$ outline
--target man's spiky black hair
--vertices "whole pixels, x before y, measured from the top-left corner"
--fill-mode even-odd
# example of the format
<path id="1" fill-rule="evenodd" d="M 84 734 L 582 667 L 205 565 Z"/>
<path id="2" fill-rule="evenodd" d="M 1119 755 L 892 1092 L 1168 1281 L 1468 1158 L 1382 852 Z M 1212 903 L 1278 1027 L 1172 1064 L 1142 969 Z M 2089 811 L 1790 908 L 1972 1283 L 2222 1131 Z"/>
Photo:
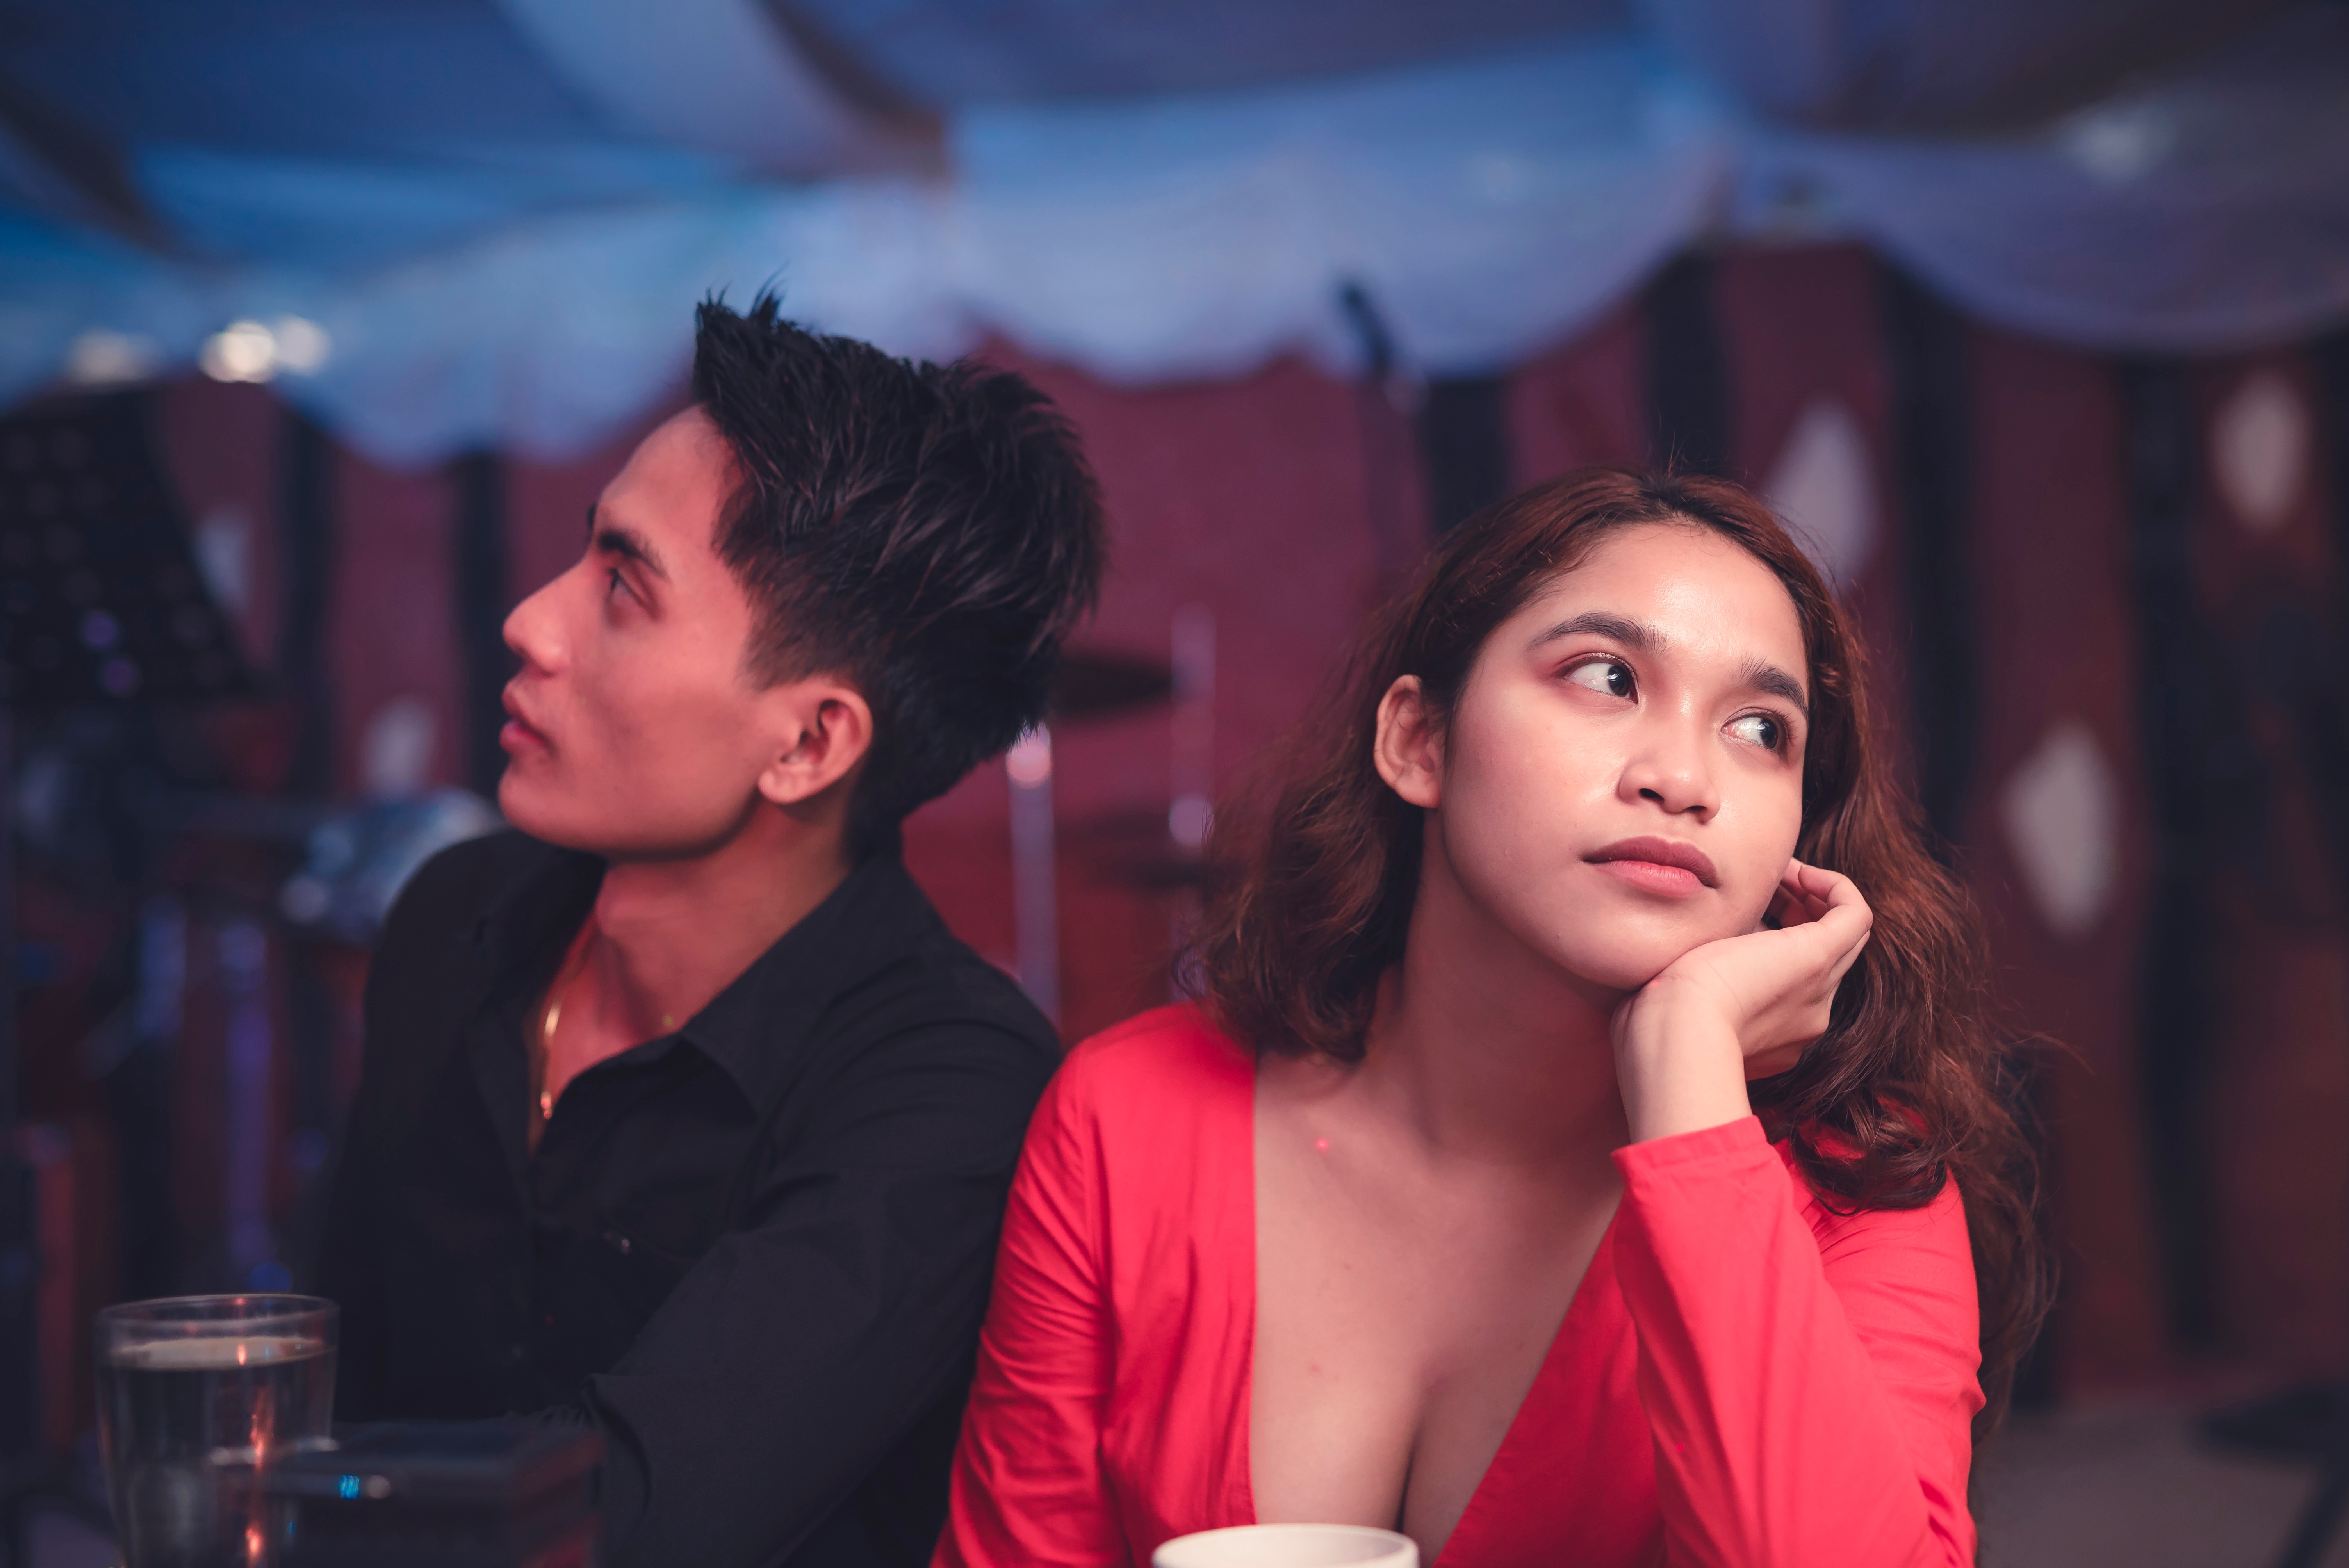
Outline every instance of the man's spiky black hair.
<path id="1" fill-rule="evenodd" d="M 750 594 L 759 616 L 748 656 L 754 676 L 770 682 L 831 671 L 850 679 L 874 709 L 875 735 L 853 801 L 848 834 L 855 854 L 895 843 L 899 822 L 1042 717 L 1063 639 L 1096 597 L 1106 550 L 1099 490 L 1073 432 L 1041 392 L 1018 375 L 964 363 L 945 366 L 895 358 L 861 341 L 811 333 L 781 317 L 778 299 L 762 292 L 745 314 L 712 298 L 698 308 L 691 394 L 728 443 L 738 467 L 735 491 L 719 524 L 716 550 Z"/>

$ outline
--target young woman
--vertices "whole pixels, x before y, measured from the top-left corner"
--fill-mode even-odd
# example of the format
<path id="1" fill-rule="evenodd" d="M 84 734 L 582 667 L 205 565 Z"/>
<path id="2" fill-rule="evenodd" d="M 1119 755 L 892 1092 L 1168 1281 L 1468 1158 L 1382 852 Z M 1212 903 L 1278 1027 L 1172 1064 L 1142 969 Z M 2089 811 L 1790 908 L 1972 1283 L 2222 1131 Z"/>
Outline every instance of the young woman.
<path id="1" fill-rule="evenodd" d="M 1016 1181 L 938 1564 L 1139 1564 L 1172 1535 L 1261 1521 L 1398 1527 L 1445 1568 L 1676 1563 L 1814 1568 L 1971 1563 L 1970 1451 L 2035 1315 L 2040 1274 L 1971 925 L 1869 734 L 1859 647 L 1820 578 L 1761 503 L 1728 482 L 1603 469 L 1562 478 L 1464 523 L 1371 631 L 1343 692 L 1305 736 L 1264 809 L 1217 829 L 1223 867 L 1195 954 L 1201 1002 L 1145 1015 L 1075 1049 L 1037 1113 Z"/>

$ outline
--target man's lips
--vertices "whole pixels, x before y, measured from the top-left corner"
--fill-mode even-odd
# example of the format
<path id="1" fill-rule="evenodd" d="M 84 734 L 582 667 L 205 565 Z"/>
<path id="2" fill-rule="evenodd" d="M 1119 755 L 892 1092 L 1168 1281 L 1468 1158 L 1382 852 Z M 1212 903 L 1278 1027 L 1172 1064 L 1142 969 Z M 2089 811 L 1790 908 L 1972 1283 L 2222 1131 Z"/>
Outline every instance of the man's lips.
<path id="1" fill-rule="evenodd" d="M 1692 844 L 1650 836 L 1619 841 L 1585 857 L 1588 861 L 1609 873 L 1646 891 L 1670 894 L 1683 894 L 1717 885 L 1717 872 L 1710 858 Z"/>
<path id="2" fill-rule="evenodd" d="M 526 748 L 551 750 L 551 746 L 543 733 L 529 721 L 512 690 L 509 687 L 502 696 L 502 706 L 509 717 L 498 734 L 502 748 L 510 754 L 516 754 Z"/>

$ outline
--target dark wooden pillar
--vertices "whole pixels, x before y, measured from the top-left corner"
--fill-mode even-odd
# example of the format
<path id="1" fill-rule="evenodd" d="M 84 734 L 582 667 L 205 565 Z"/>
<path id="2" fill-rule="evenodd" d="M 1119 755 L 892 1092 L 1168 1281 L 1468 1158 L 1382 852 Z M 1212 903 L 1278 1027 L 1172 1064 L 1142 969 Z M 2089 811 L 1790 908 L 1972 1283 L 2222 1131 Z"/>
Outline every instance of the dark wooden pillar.
<path id="1" fill-rule="evenodd" d="M 497 738 L 503 723 L 502 691 L 514 664 L 503 642 L 502 624 L 510 608 L 510 562 L 506 465 L 493 451 L 471 451 L 457 459 L 451 468 L 455 515 L 451 536 L 451 570 L 460 659 L 462 741 L 468 787 L 493 800 L 505 759 Z"/>

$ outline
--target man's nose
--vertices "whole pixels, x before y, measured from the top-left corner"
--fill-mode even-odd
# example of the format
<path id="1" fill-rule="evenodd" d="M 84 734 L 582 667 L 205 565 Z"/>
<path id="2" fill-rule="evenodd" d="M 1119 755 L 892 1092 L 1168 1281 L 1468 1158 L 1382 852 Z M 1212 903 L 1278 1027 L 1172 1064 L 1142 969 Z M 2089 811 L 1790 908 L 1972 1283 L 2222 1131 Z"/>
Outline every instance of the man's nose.
<path id="1" fill-rule="evenodd" d="M 542 675 L 555 673 L 562 665 L 564 645 L 554 601 L 555 590 L 563 580 L 557 578 L 522 601 L 508 615 L 502 626 L 502 640 L 527 670 Z"/>

